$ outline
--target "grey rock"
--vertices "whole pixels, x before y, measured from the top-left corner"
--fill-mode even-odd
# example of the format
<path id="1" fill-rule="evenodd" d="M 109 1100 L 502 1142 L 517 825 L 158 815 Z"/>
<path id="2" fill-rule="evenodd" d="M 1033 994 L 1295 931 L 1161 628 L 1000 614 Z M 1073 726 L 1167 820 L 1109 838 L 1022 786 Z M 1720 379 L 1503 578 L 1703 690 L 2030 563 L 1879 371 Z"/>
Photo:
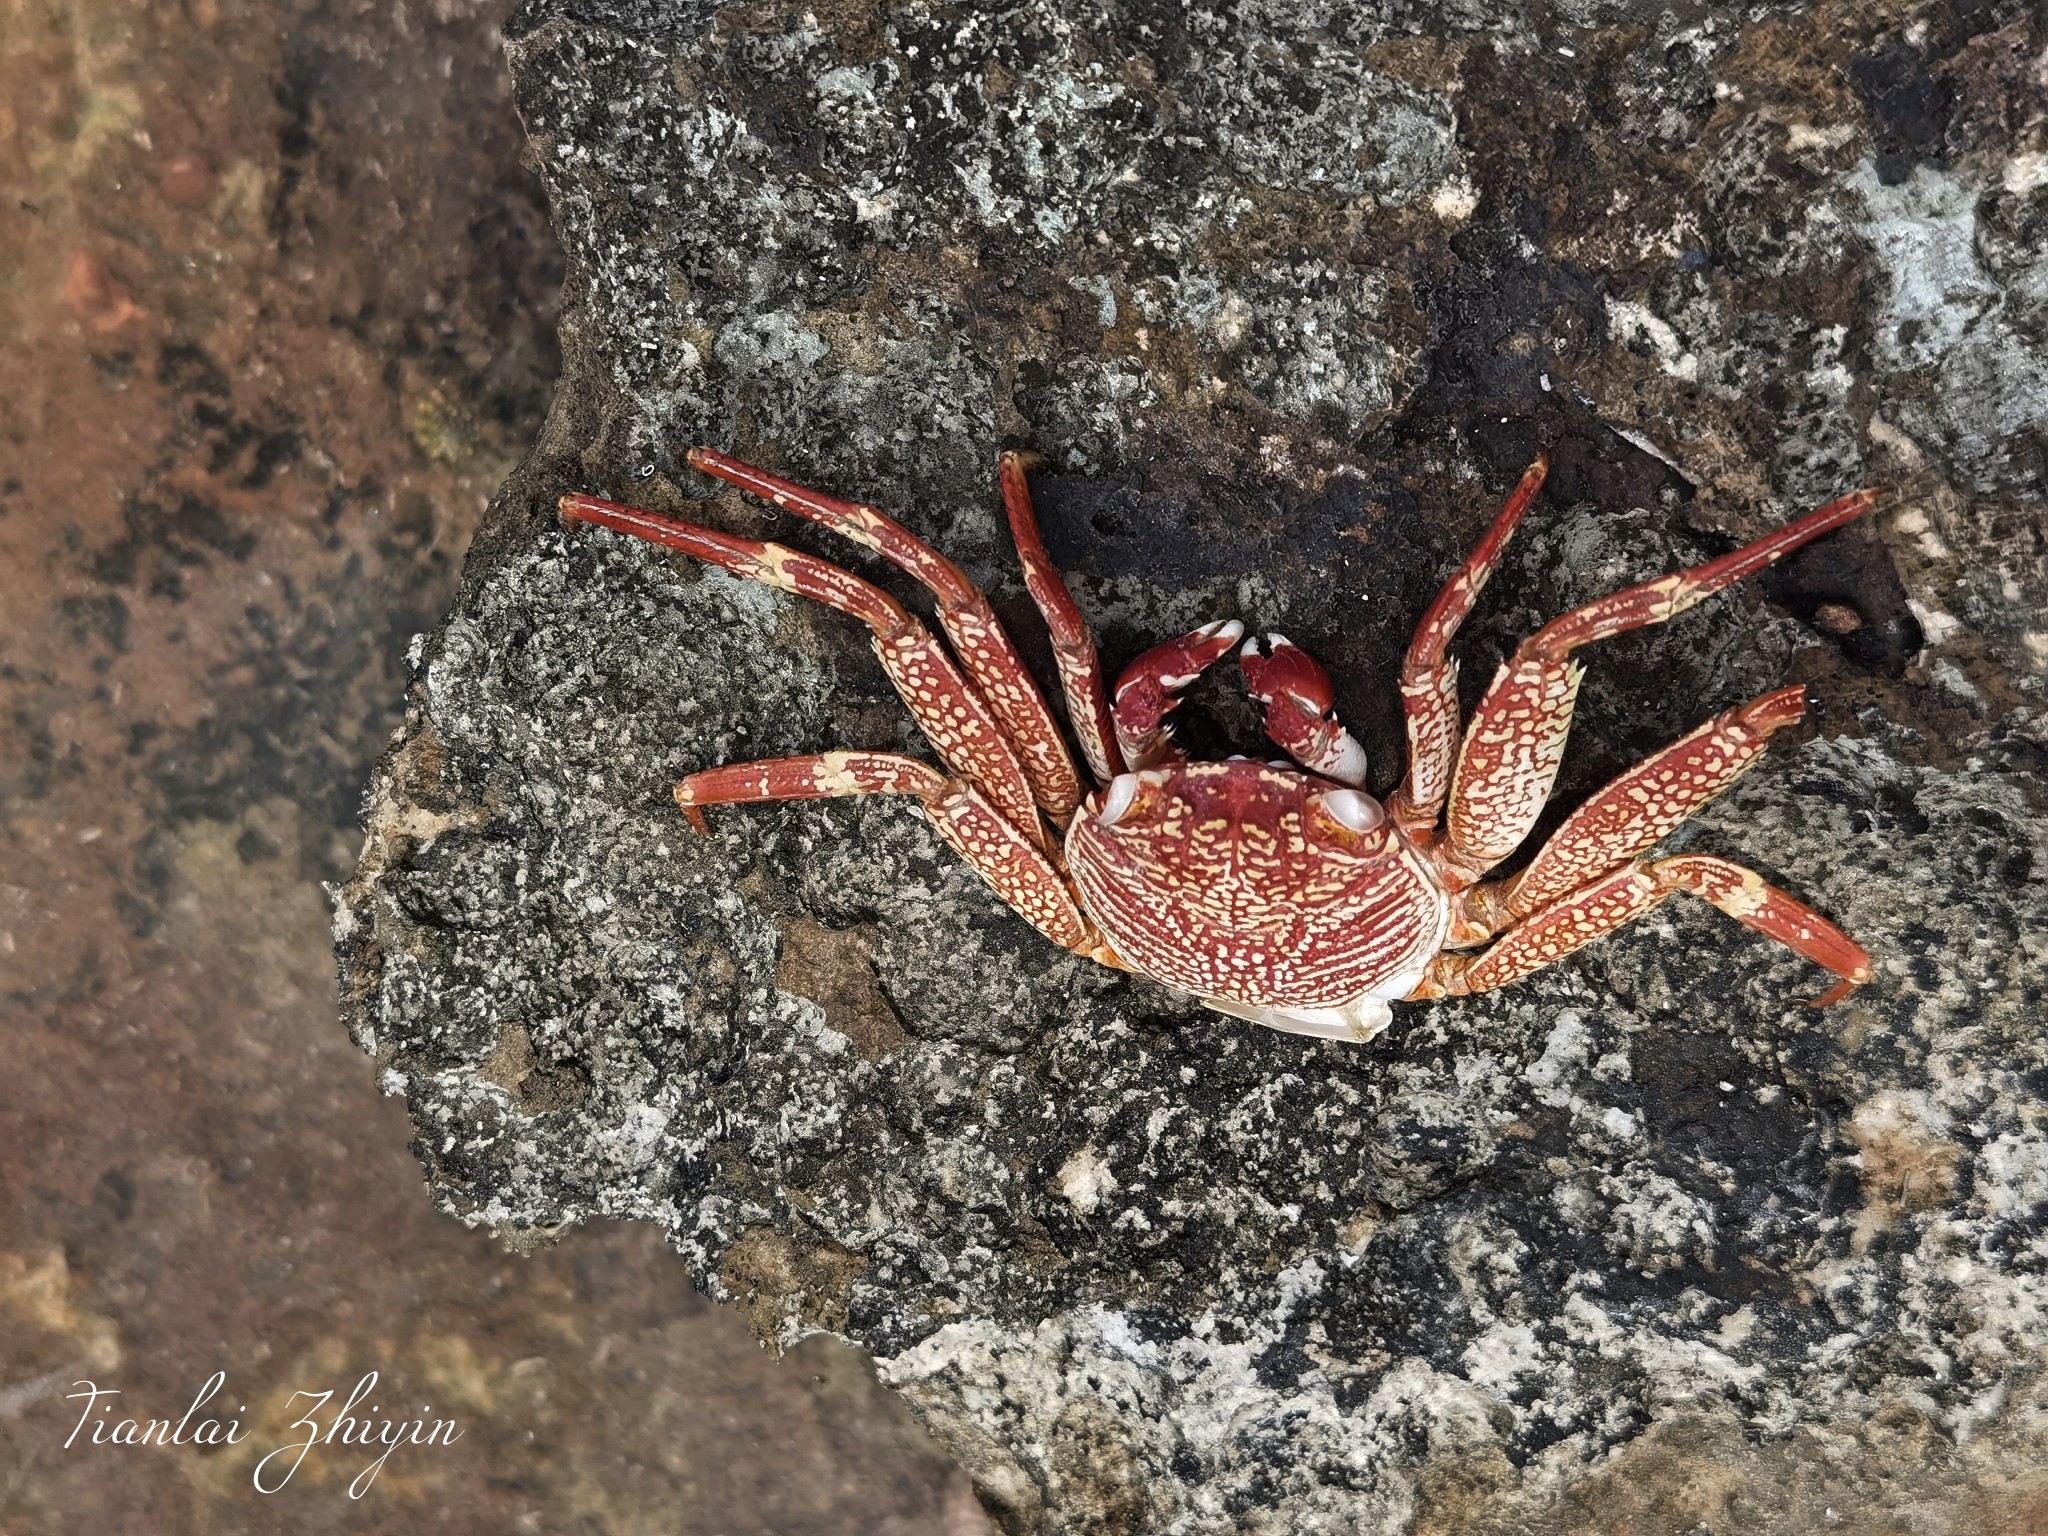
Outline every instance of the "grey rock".
<path id="1" fill-rule="evenodd" d="M 1811 1529 L 1843 1487 L 1944 1511 L 1979 1507 L 2048 1451 L 2048 1090 L 2042 464 L 2044 122 L 2022 61 L 2041 56 L 2038 22 L 1992 10 L 1881 23 L 1821 10 L 1471 14 L 1459 7 L 678 8 L 533 0 L 507 33 L 524 116 L 569 260 L 561 389 L 544 436 L 491 509 L 455 612 L 418 648 L 406 722 L 370 789 L 365 855 L 335 920 L 348 1025 L 410 1109 L 431 1188 L 450 1213 L 528 1244 L 601 1213 L 658 1222 L 700 1282 L 780 1344 L 821 1328 L 861 1343 L 1013 1531 L 1568 1530 L 1637 1517 L 1758 1531 Z M 551 515 L 561 492 L 586 488 L 816 550 L 909 595 L 867 555 L 713 487 L 681 459 L 701 441 L 890 508 L 982 581 L 1036 663 L 1048 656 L 1007 547 L 992 482 L 999 447 L 1035 447 L 1046 532 L 1117 668 L 1150 642 L 1224 614 L 1283 630 L 1329 663 L 1383 789 L 1400 767 L 1393 676 L 1407 631 L 1535 448 L 1553 451 L 1553 484 L 1461 642 L 1469 699 L 1502 653 L 1559 608 L 1705 557 L 1867 477 L 1902 486 L 1886 513 L 1673 623 L 1592 652 L 1561 807 L 1701 718 L 1793 677 L 1813 684 L 1810 724 L 1672 841 L 1742 859 L 1837 918 L 1879 957 L 1871 986 L 1820 1014 L 1813 968 L 1701 906 L 1676 904 L 1514 988 L 1419 1008 L 1365 1049 L 1269 1034 L 1050 948 L 953 858 L 907 803 L 878 800 L 724 810 L 695 837 L 667 793 L 694 768 L 835 746 L 924 750 L 851 620 Z M 1191 699 L 1184 738 L 1205 754 L 1252 746 L 1256 719 L 1220 678 Z"/>

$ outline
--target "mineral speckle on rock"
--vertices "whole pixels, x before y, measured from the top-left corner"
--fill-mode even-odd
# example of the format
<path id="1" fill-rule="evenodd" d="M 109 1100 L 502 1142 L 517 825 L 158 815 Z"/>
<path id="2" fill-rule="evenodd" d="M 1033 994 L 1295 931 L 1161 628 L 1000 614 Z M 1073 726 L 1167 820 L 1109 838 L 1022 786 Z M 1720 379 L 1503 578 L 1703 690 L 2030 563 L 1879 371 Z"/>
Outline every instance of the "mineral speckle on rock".
<path id="1" fill-rule="evenodd" d="M 532 0 L 507 33 L 523 114 L 570 265 L 556 411 L 477 538 L 459 607 L 419 648 L 407 722 L 371 789 L 365 859 L 336 916 L 350 1027 L 410 1107 L 429 1180 L 448 1211 L 530 1243 L 600 1212 L 659 1223 L 700 1280 L 778 1342 L 823 1328 L 857 1341 L 969 1472 L 997 1524 L 1015 1531 L 1705 1530 L 2018 1530 L 2048 1507 L 2048 1152 L 2043 466 L 2048 379 L 2048 37 L 2020 6 L 1759 9 L 1065 5 L 710 8 Z M 992 487 L 1000 447 L 1035 448 L 1046 536 L 1117 668 L 1153 641 L 1215 616 L 1283 630 L 1327 662 L 1384 790 L 1401 762 L 1393 677 L 1408 630 L 1534 450 L 1553 453 L 1553 482 L 1461 641 L 1468 702 L 1515 640 L 1567 605 L 1709 556 L 1854 483 L 1900 487 L 1880 517 L 1673 623 L 1592 650 L 1560 810 L 1703 717 L 1790 679 L 1812 684 L 1810 723 L 1672 842 L 1741 859 L 1838 919 L 1878 957 L 1872 985 L 1822 1014 L 1811 966 L 1682 901 L 1499 994 L 1415 1008 L 1364 1049 L 1268 1034 L 1050 948 L 955 859 L 904 801 L 723 809 L 699 839 L 668 798 L 680 774 L 728 761 L 842 747 L 924 750 L 852 620 L 551 515 L 558 494 L 584 488 L 815 550 L 913 597 L 867 554 L 697 478 L 682 456 L 700 442 L 883 505 L 960 561 L 1044 663 Z M 1253 749 L 1255 716 L 1219 678 L 1191 698 L 1183 738 L 1203 754 Z"/>

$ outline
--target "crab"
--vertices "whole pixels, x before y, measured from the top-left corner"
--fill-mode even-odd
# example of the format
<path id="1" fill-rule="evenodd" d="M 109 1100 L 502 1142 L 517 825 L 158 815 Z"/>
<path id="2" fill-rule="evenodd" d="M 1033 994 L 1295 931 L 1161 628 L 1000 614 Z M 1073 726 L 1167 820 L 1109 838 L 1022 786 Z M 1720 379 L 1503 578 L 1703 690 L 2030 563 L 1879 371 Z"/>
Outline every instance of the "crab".
<path id="1" fill-rule="evenodd" d="M 1404 777 L 1385 803 L 1368 794 L 1366 753 L 1335 715 L 1331 679 L 1281 634 L 1246 640 L 1239 620 L 1213 622 L 1142 653 L 1108 690 L 1090 629 L 1043 545 L 1020 453 L 1001 455 L 999 480 L 1027 589 L 1049 630 L 1068 719 L 1092 784 L 1085 783 L 1047 702 L 982 594 L 951 561 L 873 506 L 828 496 L 709 448 L 688 454 L 695 468 L 857 542 L 901 568 L 931 591 L 950 650 L 897 598 L 841 567 L 780 544 L 751 540 L 585 494 L 561 498 L 562 516 L 679 550 L 742 577 L 825 603 L 870 625 L 875 652 L 946 770 L 902 753 L 838 751 L 706 768 L 675 785 L 675 798 L 700 832 L 707 805 L 879 794 L 912 796 L 941 835 L 1012 908 L 1055 945 L 1191 994 L 1212 1009 L 1282 1031 L 1362 1043 L 1392 1022 L 1391 1001 L 1450 998 L 1506 986 L 1640 917 L 1672 893 L 1686 891 L 1831 972 L 1838 981 L 1812 1005 L 1826 1007 L 1870 977 L 1870 955 L 1830 921 L 1744 867 L 1708 853 L 1652 857 L 1653 846 L 1756 763 L 1771 735 L 1803 718 L 1805 688 L 1783 687 L 1723 713 L 1626 771 L 1571 814 L 1515 876 L 1488 878 L 1528 838 L 1547 802 L 1563 755 L 1581 674 L 1578 647 L 1670 619 L 1725 586 L 1864 513 L 1879 493 L 1850 493 L 1725 556 L 1574 608 L 1525 639 L 1505 661 L 1461 732 L 1452 641 L 1543 483 L 1547 457 L 1530 465 L 1479 543 L 1421 618 L 1399 676 L 1408 748 Z M 1167 723 L 1182 691 L 1235 646 L 1245 684 L 1286 761 L 1190 761 Z"/>

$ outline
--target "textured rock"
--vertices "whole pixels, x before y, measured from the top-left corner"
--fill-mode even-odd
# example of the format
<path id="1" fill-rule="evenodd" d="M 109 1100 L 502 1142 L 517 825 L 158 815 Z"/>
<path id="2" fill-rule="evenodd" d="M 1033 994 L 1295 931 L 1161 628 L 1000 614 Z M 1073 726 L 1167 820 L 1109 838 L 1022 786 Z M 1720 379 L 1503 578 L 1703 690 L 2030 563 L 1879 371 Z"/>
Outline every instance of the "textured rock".
<path id="1" fill-rule="evenodd" d="M 2040 515 L 2048 306 L 2042 33 L 2016 8 L 1637 13 L 1594 3 L 1485 23 L 1457 7 L 667 8 L 535 1 L 509 29 L 523 115 L 569 259 L 563 381 L 549 425 L 478 534 L 457 611 L 419 647 L 407 723 L 373 784 L 365 860 L 336 917 L 351 1028 L 411 1110 L 430 1181 L 449 1211 L 527 1243 L 598 1213 L 658 1222 L 704 1283 L 780 1342 L 823 1328 L 864 1344 L 1009 1530 L 1814 1529 L 2015 1529 L 2040 1514 L 2048 1419 L 2048 1044 L 2041 1033 L 2047 564 Z M 1854 482 L 1900 484 L 1888 512 L 1673 624 L 1593 653 L 1561 804 L 1706 715 L 1790 677 L 1813 683 L 1811 724 L 1673 842 L 1739 856 L 1840 919 L 1879 956 L 1874 984 L 1822 1015 L 1811 968 L 1701 907 L 1677 905 L 1517 988 L 1399 1014 L 1383 1040 L 1356 1050 L 1263 1033 L 1050 949 L 895 801 L 728 810 L 695 839 L 667 795 L 684 771 L 806 749 L 922 746 L 849 620 L 551 516 L 559 493 L 585 487 L 874 565 L 693 476 L 681 458 L 704 441 L 888 506 L 964 563 L 1043 661 L 992 495 L 997 448 L 1036 447 L 1047 536 L 1118 667 L 1148 641 L 1224 613 L 1283 629 L 1330 663 L 1383 788 L 1399 766 L 1391 675 L 1408 628 L 1535 447 L 1553 451 L 1552 486 L 1461 644 L 1470 692 L 1514 639 L 1565 604 L 1704 556 Z M 1191 703 L 1185 739 L 1212 753 L 1256 735 L 1249 709 L 1218 681 Z"/>

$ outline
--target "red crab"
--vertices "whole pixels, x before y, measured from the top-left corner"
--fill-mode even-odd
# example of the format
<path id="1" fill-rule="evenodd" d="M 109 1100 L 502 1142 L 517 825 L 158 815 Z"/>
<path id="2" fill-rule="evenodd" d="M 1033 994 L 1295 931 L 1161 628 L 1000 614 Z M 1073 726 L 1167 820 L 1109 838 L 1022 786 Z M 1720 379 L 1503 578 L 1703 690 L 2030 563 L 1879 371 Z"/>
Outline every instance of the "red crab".
<path id="1" fill-rule="evenodd" d="M 881 793 L 913 795 L 943 837 L 1023 916 L 1057 945 L 1192 993 L 1213 1009 L 1290 1032 L 1363 1042 L 1391 1021 L 1390 1002 L 1490 991 L 1551 963 L 1687 890 L 1841 978 L 1814 1006 L 1833 1002 L 1869 978 L 1869 955 L 1826 919 L 1741 866 L 1711 855 L 1645 858 L 1654 844 L 1753 765 L 1771 733 L 1802 718 L 1804 688 L 1785 687 L 1718 716 L 1626 772 L 1576 811 L 1514 878 L 1484 878 L 1528 837 L 1560 766 L 1581 670 L 1570 654 L 1583 644 L 1660 622 L 1866 510 L 1876 492 L 1852 493 L 1727 556 L 1579 607 L 1541 628 L 1504 663 L 1460 737 L 1455 664 L 1445 651 L 1547 473 L 1540 457 L 1421 621 L 1400 674 L 1410 756 L 1404 781 L 1385 807 L 1365 792 L 1365 753 L 1332 713 L 1333 688 L 1321 667 L 1280 635 L 1242 645 L 1239 666 L 1287 763 L 1188 761 L 1165 725 L 1179 693 L 1242 638 L 1238 621 L 1216 622 L 1143 653 L 1107 693 L 1091 632 L 1043 547 L 1019 454 L 1003 454 L 999 476 L 1028 589 L 1051 632 L 1069 718 L 1096 789 L 1084 786 L 1051 712 L 983 596 L 951 562 L 875 508 L 818 493 L 709 449 L 696 449 L 693 466 L 874 549 L 931 589 L 951 653 L 896 599 L 850 572 L 809 555 L 579 494 L 561 498 L 562 515 L 678 549 L 746 578 L 820 600 L 871 625 L 880 661 L 949 771 L 897 753 L 842 751 L 711 768 L 681 780 L 674 794 L 701 831 L 704 805 Z"/>

